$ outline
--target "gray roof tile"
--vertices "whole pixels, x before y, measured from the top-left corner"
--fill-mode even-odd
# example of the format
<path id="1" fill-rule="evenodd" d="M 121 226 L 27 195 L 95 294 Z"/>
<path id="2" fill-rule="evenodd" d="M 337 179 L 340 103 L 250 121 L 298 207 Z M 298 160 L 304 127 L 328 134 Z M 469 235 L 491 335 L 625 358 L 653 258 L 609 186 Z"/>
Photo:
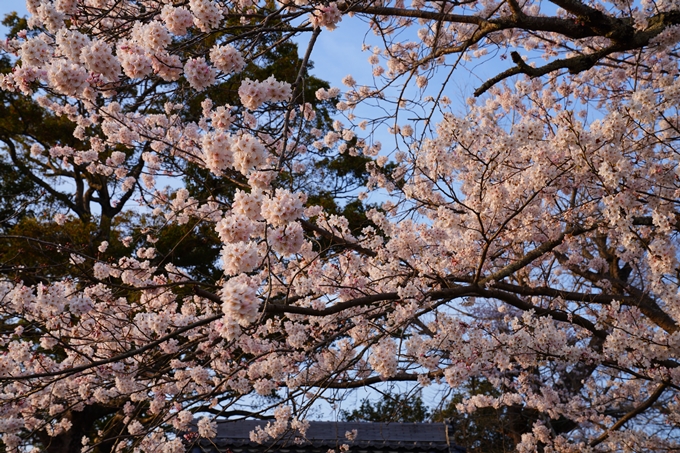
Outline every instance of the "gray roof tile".
<path id="1" fill-rule="evenodd" d="M 329 450 L 336 450 L 343 444 L 350 446 L 350 453 L 452 453 L 465 452 L 461 448 L 450 444 L 447 425 L 439 423 L 382 423 L 360 422 L 309 422 L 309 427 L 303 439 L 298 432 L 289 431 L 280 438 L 261 444 L 250 441 L 250 433 L 258 426 L 264 427 L 268 421 L 239 420 L 218 423 L 217 436 L 211 442 L 201 441 L 195 453 L 202 451 L 244 453 L 325 453 Z M 357 429 L 357 437 L 352 441 L 347 440 L 345 433 Z"/>

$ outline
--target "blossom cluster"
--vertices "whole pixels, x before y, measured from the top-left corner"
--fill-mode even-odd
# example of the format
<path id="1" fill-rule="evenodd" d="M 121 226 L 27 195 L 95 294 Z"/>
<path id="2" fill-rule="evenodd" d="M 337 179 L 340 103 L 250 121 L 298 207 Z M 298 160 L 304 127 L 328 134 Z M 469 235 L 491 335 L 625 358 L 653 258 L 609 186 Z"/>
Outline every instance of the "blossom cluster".
<path id="1" fill-rule="evenodd" d="M 551 12 L 539 3 L 468 2 L 464 7 L 422 1 L 343 5 L 309 0 L 282 1 L 273 12 L 253 0 L 126 1 L 90 0 L 29 0 L 30 27 L 0 45 L 19 58 L 12 72 L 0 76 L 0 88 L 35 95 L 25 99 L 73 123 L 73 140 L 40 141 L 34 131 L 5 141 L 15 163 L 59 183 L 40 185 L 60 207 L 48 216 L 68 241 L 21 237 L 60 264 L 11 270 L 17 275 L 0 280 L 0 401 L 0 430 L 4 447 L 18 451 L 48 437 L 63 438 L 81 430 L 73 413 L 105 407 L 125 428 L 112 442 L 117 450 L 175 452 L 187 449 L 175 432 L 191 430 L 197 411 L 196 438 L 217 435 L 217 418 L 206 417 L 258 395 L 284 398 L 252 416 L 274 415 L 275 420 L 251 434 L 258 443 L 307 426 L 291 409 L 313 410 L 314 401 L 340 389 L 394 381 L 459 391 L 475 378 L 494 390 L 464 397 L 457 409 L 472 414 L 479 409 L 510 407 L 526 421 L 514 440 L 518 451 L 574 452 L 592 450 L 677 451 L 680 317 L 678 220 L 680 99 L 679 35 L 672 2 L 641 2 L 633 13 L 625 2 L 592 3 L 602 28 L 614 23 L 646 43 L 632 53 L 615 46 L 606 65 L 579 64 L 542 77 L 508 79 L 459 110 L 430 77 L 449 62 L 443 54 L 459 52 L 460 62 L 484 56 L 490 45 L 539 53 L 558 65 L 608 51 L 618 31 L 571 42 L 569 36 L 600 31 L 572 21 L 589 10 Z M 365 17 L 386 46 L 365 46 L 375 79 L 368 84 L 350 75 L 342 80 L 348 91 L 320 88 L 315 99 L 305 99 L 310 65 L 298 68 L 295 87 L 258 67 L 256 81 L 238 73 L 256 67 L 282 35 L 335 29 L 345 11 Z M 197 237 L 216 253 L 194 268 L 176 251 Z M 209 174 L 210 182 L 161 188 L 167 178 Z M 549 32 L 523 29 L 531 16 L 556 27 Z M 131 199 L 150 208 L 141 217 L 121 208 Z M 331 101 L 340 113 L 330 121 L 317 107 Z M 376 105 L 382 113 L 363 118 L 359 105 Z M 358 165 L 332 181 L 338 163 Z M 489 34 L 476 24 L 509 24 Z M 82 222 L 87 245 L 73 245 Z M 74 196 L 64 195 L 66 181 L 76 180 Z M 392 133 L 383 144 L 368 130 Z M 82 441 L 90 451 L 103 431 Z M 366 187 L 356 188 L 346 181 L 366 178 Z M 650 427 L 635 429 L 642 411 Z M 331 191 L 346 197 L 327 202 Z M 326 207 L 309 205 L 308 200 L 320 199 Z M 316 158 L 332 164 L 319 170 Z M 212 88 L 224 81 L 227 93 Z M 210 277 L 201 266 L 214 266 Z"/>
<path id="2" fill-rule="evenodd" d="M 337 25 L 342 19 L 342 15 L 338 7 L 336 2 L 331 2 L 326 6 L 322 6 L 315 10 L 310 15 L 310 21 L 315 28 L 323 27 L 331 31 L 336 29 Z"/>
<path id="3" fill-rule="evenodd" d="M 209 56 L 215 67 L 224 73 L 237 73 L 242 71 L 245 66 L 245 61 L 241 53 L 231 45 L 221 46 L 217 45 L 211 49 Z"/>
<path id="4" fill-rule="evenodd" d="M 260 302 L 257 296 L 257 290 L 259 286 L 257 279 L 249 277 L 243 273 L 237 276 L 229 279 L 225 284 L 221 295 L 224 302 L 222 308 L 226 317 L 228 322 L 233 320 L 244 326 L 246 326 L 257 320 Z"/>
<path id="5" fill-rule="evenodd" d="M 245 107 L 251 110 L 257 110 L 264 102 L 275 102 L 284 101 L 290 99 L 292 92 L 290 84 L 278 81 L 272 76 L 261 82 L 253 81 L 247 78 L 241 83 L 238 93 L 242 103 Z"/>

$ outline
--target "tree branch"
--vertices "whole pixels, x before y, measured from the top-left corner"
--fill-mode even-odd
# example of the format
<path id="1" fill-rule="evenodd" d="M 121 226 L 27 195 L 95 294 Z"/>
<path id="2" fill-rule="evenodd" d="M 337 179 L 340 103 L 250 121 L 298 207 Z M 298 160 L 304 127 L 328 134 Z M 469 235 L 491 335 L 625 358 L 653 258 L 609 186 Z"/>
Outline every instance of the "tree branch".
<path id="1" fill-rule="evenodd" d="M 92 362 L 88 364 L 74 367 L 67 369 L 58 371 L 41 373 L 35 373 L 30 375 L 12 376 L 4 377 L 0 376 L 0 381 L 27 380 L 47 377 L 64 376 L 69 376 L 96 367 L 123 360 L 142 353 L 154 348 L 162 343 L 175 337 L 180 334 L 201 326 L 209 324 L 223 317 L 223 314 L 218 314 L 200 320 L 196 322 L 180 328 L 149 343 L 139 348 L 131 350 L 110 358 Z"/>
<path id="2" fill-rule="evenodd" d="M 520 259 L 507 266 L 495 273 L 479 281 L 478 285 L 483 286 L 490 282 L 499 281 L 523 268 L 536 259 L 544 255 L 561 244 L 567 235 L 576 236 L 593 230 L 597 227 L 594 226 L 586 229 L 579 227 L 569 229 L 561 234 L 558 238 L 551 241 L 547 241 L 526 254 Z"/>
<path id="3" fill-rule="evenodd" d="M 377 256 L 376 252 L 365 248 L 355 243 L 352 243 L 322 228 L 317 226 L 310 222 L 305 220 L 299 220 L 303 228 L 309 232 L 313 232 L 318 234 L 335 245 L 340 245 L 344 248 L 353 250 L 367 256 L 373 257 Z"/>
<path id="4" fill-rule="evenodd" d="M 33 182 L 45 190 L 60 201 L 80 217 L 83 218 L 87 215 L 79 209 L 71 200 L 71 199 L 62 193 L 55 190 L 52 186 L 36 176 L 27 166 L 23 164 L 17 153 L 16 147 L 10 138 L 6 137 L 1 137 L 0 139 L 8 148 L 10 156 L 15 166 Z"/>
<path id="5" fill-rule="evenodd" d="M 511 76 L 518 74 L 524 74 L 532 78 L 539 77 L 561 69 L 566 69 L 572 74 L 577 74 L 594 66 L 599 60 L 606 56 L 619 50 L 613 46 L 595 52 L 565 59 L 559 59 L 537 68 L 528 65 L 517 52 L 511 52 L 511 57 L 516 66 L 505 71 L 493 77 L 485 82 L 473 93 L 476 98 L 481 95 L 497 83 Z"/>
<path id="6" fill-rule="evenodd" d="M 591 448 L 596 446 L 608 438 L 611 433 L 617 430 L 628 421 L 650 408 L 661 396 L 666 388 L 668 387 L 668 384 L 662 382 L 656 389 L 649 398 L 634 409 L 625 415 L 601 435 L 590 443 Z"/>
<path id="7" fill-rule="evenodd" d="M 607 275 L 602 275 L 578 268 L 577 266 L 567 265 L 567 257 L 558 253 L 554 253 L 560 263 L 567 266 L 570 271 L 596 284 L 600 284 L 605 281 L 622 291 L 631 295 L 633 297 L 626 297 L 622 295 L 620 300 L 628 302 L 629 305 L 637 307 L 649 320 L 669 333 L 676 333 L 680 328 L 674 319 L 664 311 L 652 297 L 624 281 L 612 277 Z"/>

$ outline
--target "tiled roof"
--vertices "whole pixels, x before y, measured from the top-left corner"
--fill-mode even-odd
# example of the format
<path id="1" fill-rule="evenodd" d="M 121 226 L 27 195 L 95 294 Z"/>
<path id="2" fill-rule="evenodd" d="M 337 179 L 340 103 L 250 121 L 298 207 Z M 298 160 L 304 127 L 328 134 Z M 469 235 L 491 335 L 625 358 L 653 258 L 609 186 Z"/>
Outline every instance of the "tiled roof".
<path id="1" fill-rule="evenodd" d="M 218 424 L 217 436 L 209 442 L 204 440 L 198 442 L 190 452 L 233 453 L 327 453 L 329 449 L 340 453 L 339 447 L 346 443 L 350 448 L 349 453 L 463 453 L 464 449 L 450 444 L 447 425 L 436 423 L 382 423 L 360 422 L 309 422 L 309 427 L 303 439 L 299 433 L 292 431 L 275 440 L 261 444 L 250 441 L 250 432 L 260 426 L 264 428 L 266 421 L 241 420 L 232 422 L 222 422 Z M 357 437 L 351 441 L 347 439 L 346 432 L 357 431 Z"/>

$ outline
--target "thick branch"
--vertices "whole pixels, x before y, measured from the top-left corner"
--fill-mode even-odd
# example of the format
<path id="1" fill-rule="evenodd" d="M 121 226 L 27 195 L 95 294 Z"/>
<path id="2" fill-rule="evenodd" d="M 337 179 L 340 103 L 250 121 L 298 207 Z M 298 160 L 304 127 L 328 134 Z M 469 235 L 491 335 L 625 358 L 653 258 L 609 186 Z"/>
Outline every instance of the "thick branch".
<path id="1" fill-rule="evenodd" d="M 568 313 L 558 310 L 552 310 L 536 306 L 527 302 L 512 294 L 497 290 L 491 289 L 481 289 L 480 287 L 478 296 L 496 299 L 502 301 L 523 311 L 529 311 L 533 310 L 536 315 L 540 317 L 549 317 L 555 320 L 579 326 L 589 331 L 595 336 L 604 339 L 607 337 L 607 332 L 599 329 L 589 320 L 578 315 Z"/>
<path id="2" fill-rule="evenodd" d="M 360 380 L 334 383 L 326 383 L 324 387 L 336 389 L 344 389 L 359 388 L 387 381 L 393 382 L 402 381 L 417 381 L 420 375 L 415 373 L 404 373 L 402 372 L 390 377 L 374 376 Z M 443 370 L 438 370 L 436 371 L 427 373 L 426 376 L 432 378 L 432 379 L 443 376 Z"/>
<path id="3" fill-rule="evenodd" d="M 639 299 L 634 297 L 616 294 L 603 294 L 583 293 L 567 291 L 546 287 L 535 287 L 523 286 L 502 282 L 495 282 L 492 287 L 513 293 L 530 296 L 546 296 L 554 298 L 561 298 L 565 300 L 601 304 L 610 304 L 615 301 L 621 302 L 627 305 L 639 305 Z"/>
<path id="4" fill-rule="evenodd" d="M 605 338 L 607 334 L 605 331 L 597 329 L 593 323 L 584 318 L 557 310 L 552 310 L 538 307 L 526 302 L 514 295 L 500 290 L 484 289 L 474 285 L 434 290 L 424 295 L 431 300 L 449 300 L 469 296 L 476 296 L 497 299 L 524 311 L 533 311 L 538 317 L 550 317 L 555 320 L 583 327 L 598 337 Z M 335 304 L 320 310 L 312 308 L 272 303 L 267 304 L 264 309 L 267 313 L 276 314 L 284 314 L 288 313 L 318 317 L 336 314 L 348 309 L 369 305 L 373 303 L 392 300 L 401 300 L 397 292 L 391 292 L 366 296 Z M 218 303 L 222 302 L 219 296 L 204 290 L 197 288 L 195 294 Z"/>
<path id="5" fill-rule="evenodd" d="M 570 58 L 554 60 L 553 62 L 537 68 L 528 65 L 517 52 L 512 52 L 511 57 L 516 66 L 509 69 L 493 77 L 485 82 L 474 92 L 474 96 L 478 97 L 500 81 L 517 74 L 525 74 L 532 78 L 539 77 L 561 69 L 566 69 L 572 74 L 576 74 L 591 68 L 602 58 L 619 50 L 612 46 L 599 51 Z"/>
<path id="6" fill-rule="evenodd" d="M 668 385 L 665 383 L 661 383 L 656 389 L 652 395 L 646 400 L 630 412 L 617 421 L 614 425 L 597 438 L 590 443 L 591 448 L 596 446 L 608 438 L 611 432 L 618 430 L 621 427 L 628 421 L 650 408 L 661 396 Z"/>
<path id="7" fill-rule="evenodd" d="M 633 225 L 640 226 L 655 226 L 653 220 L 652 216 L 637 216 L 633 218 Z M 680 231 L 680 213 L 674 213 L 675 222 L 672 224 L 676 231 Z"/>
<path id="8" fill-rule="evenodd" d="M 339 9 L 344 12 L 350 12 L 392 17 L 407 17 L 421 19 L 428 19 L 437 21 L 459 23 L 482 25 L 488 22 L 478 16 L 443 13 L 434 11 L 418 10 L 403 8 L 368 6 L 361 4 L 355 4 L 350 6 L 344 5 L 339 5 Z"/>
<path id="9" fill-rule="evenodd" d="M 269 303 L 264 307 L 265 312 L 273 314 L 284 314 L 288 313 L 318 317 L 336 314 L 348 309 L 368 305 L 377 302 L 400 299 L 395 291 L 390 293 L 377 294 L 353 299 L 348 301 L 340 302 L 320 310 L 308 307 L 304 307 L 274 303 Z M 222 299 L 217 295 L 202 289 L 198 288 L 195 291 L 197 295 L 218 303 L 223 303 Z"/>
<path id="10" fill-rule="evenodd" d="M 564 232 L 557 238 L 551 241 L 547 241 L 526 254 L 520 259 L 505 267 L 499 271 L 479 281 L 478 285 L 483 286 L 490 282 L 499 281 L 523 268 L 532 262 L 560 245 L 567 235 L 576 236 L 595 229 L 593 227 L 586 229 L 578 227 Z"/>
<path id="11" fill-rule="evenodd" d="M 560 253 L 554 253 L 560 263 L 567 266 L 568 269 L 575 274 L 583 277 L 597 285 L 605 281 L 621 291 L 629 293 L 632 297 L 621 296 L 621 300 L 631 305 L 637 307 L 649 320 L 669 333 L 676 333 L 680 328 L 674 319 L 664 311 L 652 297 L 624 281 L 612 277 L 607 275 L 601 275 L 590 271 L 584 270 L 572 265 L 567 265 L 568 258 Z"/>

